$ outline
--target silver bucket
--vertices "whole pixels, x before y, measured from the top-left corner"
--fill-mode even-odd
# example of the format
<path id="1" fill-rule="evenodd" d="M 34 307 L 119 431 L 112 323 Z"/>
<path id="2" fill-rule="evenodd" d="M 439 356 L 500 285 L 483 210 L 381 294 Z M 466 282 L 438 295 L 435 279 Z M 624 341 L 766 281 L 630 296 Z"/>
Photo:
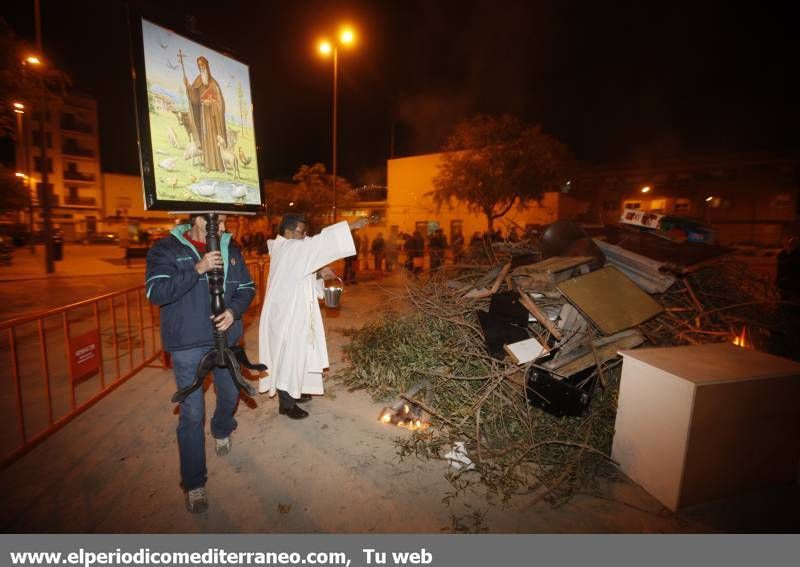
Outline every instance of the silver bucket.
<path id="1" fill-rule="evenodd" d="M 341 279 L 337 277 L 338 285 L 325 286 L 323 289 L 325 305 L 330 308 L 339 308 L 341 301 L 341 296 L 343 292 L 343 283 Z"/>

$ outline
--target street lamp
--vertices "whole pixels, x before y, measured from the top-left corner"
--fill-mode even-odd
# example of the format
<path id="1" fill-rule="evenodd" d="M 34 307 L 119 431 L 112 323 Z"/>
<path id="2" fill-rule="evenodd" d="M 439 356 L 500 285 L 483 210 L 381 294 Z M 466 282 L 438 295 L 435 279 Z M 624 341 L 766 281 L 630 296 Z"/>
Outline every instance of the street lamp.
<path id="1" fill-rule="evenodd" d="M 43 71 L 43 62 L 37 54 L 30 54 L 22 61 L 25 67 L 29 66 L 38 71 L 38 79 L 40 91 L 39 125 L 40 141 L 41 198 L 42 202 L 43 232 L 45 255 L 45 270 L 47 274 L 55 272 L 52 236 L 51 192 L 49 187 L 46 136 L 47 92 Z M 37 0 L 36 4 L 37 20 L 37 44 L 41 50 L 39 10 L 39 4 Z"/>
<path id="2" fill-rule="evenodd" d="M 337 192 L 336 188 L 337 182 L 337 101 L 338 79 L 338 51 L 340 46 L 350 46 L 354 44 L 355 40 L 355 32 L 350 26 L 343 26 L 340 30 L 336 40 L 332 42 L 326 39 L 321 40 L 318 46 L 319 51 L 321 55 L 326 57 L 333 53 L 333 110 L 332 139 L 332 176 L 333 206 L 332 210 L 333 216 L 333 223 L 337 222 Z"/>

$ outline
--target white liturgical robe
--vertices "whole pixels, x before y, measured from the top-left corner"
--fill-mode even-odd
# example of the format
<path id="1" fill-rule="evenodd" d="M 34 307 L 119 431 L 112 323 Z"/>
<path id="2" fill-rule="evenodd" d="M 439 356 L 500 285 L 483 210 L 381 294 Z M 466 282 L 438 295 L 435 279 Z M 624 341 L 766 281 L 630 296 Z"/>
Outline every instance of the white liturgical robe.
<path id="1" fill-rule="evenodd" d="M 300 398 L 302 393 L 323 395 L 322 371 L 329 366 L 325 335 L 319 303 L 322 281 L 316 279 L 316 271 L 337 260 L 357 254 L 348 223 L 344 221 L 324 228 L 318 235 L 301 239 L 287 239 L 280 235 L 268 242 L 270 262 L 266 294 L 259 323 L 259 358 L 268 368 L 268 375 L 259 381 L 259 392 L 274 395 L 277 389 L 287 391 L 293 398 Z"/>

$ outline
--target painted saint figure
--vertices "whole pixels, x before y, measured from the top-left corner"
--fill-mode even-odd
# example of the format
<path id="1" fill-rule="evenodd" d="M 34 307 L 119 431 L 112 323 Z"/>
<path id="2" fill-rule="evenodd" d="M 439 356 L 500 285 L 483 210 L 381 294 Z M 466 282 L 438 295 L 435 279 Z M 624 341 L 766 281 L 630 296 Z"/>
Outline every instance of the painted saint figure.
<path id="1" fill-rule="evenodd" d="M 191 84 L 184 74 L 184 82 L 189 100 L 190 116 L 194 124 L 194 129 L 197 133 L 198 137 L 197 143 L 202 154 L 204 169 L 225 172 L 218 142 L 218 137 L 222 139 L 227 147 L 227 135 L 225 121 L 225 104 L 223 95 L 218 83 L 211 74 L 208 61 L 205 57 L 201 56 L 196 59 L 200 73 Z"/>

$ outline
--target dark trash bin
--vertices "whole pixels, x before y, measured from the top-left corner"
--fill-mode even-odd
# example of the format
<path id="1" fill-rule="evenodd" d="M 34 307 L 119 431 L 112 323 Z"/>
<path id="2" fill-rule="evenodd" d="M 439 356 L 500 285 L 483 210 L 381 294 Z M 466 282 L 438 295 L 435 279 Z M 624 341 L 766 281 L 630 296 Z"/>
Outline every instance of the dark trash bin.
<path id="1" fill-rule="evenodd" d="M 53 261 L 59 261 L 63 260 L 63 234 L 59 231 L 54 234 L 52 242 L 53 254 Z"/>

